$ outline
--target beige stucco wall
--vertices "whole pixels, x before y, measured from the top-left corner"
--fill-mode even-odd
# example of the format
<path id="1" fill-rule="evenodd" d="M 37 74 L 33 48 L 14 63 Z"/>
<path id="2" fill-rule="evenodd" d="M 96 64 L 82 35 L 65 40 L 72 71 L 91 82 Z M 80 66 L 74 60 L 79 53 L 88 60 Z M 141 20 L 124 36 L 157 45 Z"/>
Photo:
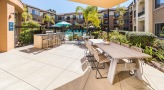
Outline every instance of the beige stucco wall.
<path id="1" fill-rule="evenodd" d="M 145 32 L 148 32 L 153 33 L 153 0 L 145 0 L 146 4 L 145 2 Z"/>
<path id="2" fill-rule="evenodd" d="M 160 7 L 162 8 L 159 8 L 153 11 L 153 33 L 155 33 L 155 24 L 160 23 L 164 23 L 164 7 Z"/>
<path id="3" fill-rule="evenodd" d="M 0 51 L 6 51 L 7 49 L 7 17 L 8 19 L 7 14 L 7 3 L 6 5 L 7 1 L 5 0 L 1 0 L 0 3 L 0 10 L 1 14 L 0 19 Z"/>
<path id="4" fill-rule="evenodd" d="M 163 22 L 164 24 L 164 7 L 160 8 L 156 10 L 154 10 L 153 14 L 154 22 L 159 23 Z"/>
<path id="5" fill-rule="evenodd" d="M 0 3 L 0 10 L 1 14 L 0 21 L 0 52 L 3 52 L 8 51 L 14 48 L 14 31 L 9 31 L 9 21 L 10 21 L 14 22 L 15 20 L 15 14 L 14 16 L 15 10 L 19 10 L 17 11 L 22 12 L 23 10 L 23 4 L 18 0 L 1 0 Z M 22 20 L 19 20 L 19 24 L 21 21 Z"/>
<path id="6" fill-rule="evenodd" d="M 7 15 L 7 16 L 11 15 L 11 18 L 8 18 L 7 27 L 7 50 L 10 50 L 14 48 L 14 29 L 13 31 L 9 31 L 9 26 L 8 28 L 9 24 L 8 22 L 10 21 L 13 22 L 15 21 L 15 16 L 12 14 L 10 13 L 15 13 L 15 7 L 13 5 L 9 4 L 7 4 L 7 9 L 8 7 L 7 12 L 8 10 Z"/>

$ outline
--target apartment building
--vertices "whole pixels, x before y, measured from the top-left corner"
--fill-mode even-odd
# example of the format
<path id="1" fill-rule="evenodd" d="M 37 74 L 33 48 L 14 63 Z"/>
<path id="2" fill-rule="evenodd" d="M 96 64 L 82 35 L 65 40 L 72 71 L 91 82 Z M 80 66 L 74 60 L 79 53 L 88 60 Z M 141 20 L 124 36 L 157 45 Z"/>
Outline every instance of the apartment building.
<path id="1" fill-rule="evenodd" d="M 99 12 L 102 16 L 102 21 L 103 19 L 102 26 L 105 30 L 106 28 L 107 30 L 107 28 L 109 24 L 109 29 L 112 30 L 114 30 L 118 28 L 119 29 L 120 28 L 118 22 L 119 13 L 117 13 L 115 8 L 111 8 L 113 9 L 109 9 L 109 15 L 108 13 L 108 9 L 104 10 L 99 10 Z M 122 29 L 125 30 L 129 30 L 128 22 L 129 22 L 128 14 L 128 10 L 124 15 L 124 23 L 125 23 Z"/>
<path id="2" fill-rule="evenodd" d="M 164 37 L 164 30 L 161 29 L 164 27 L 164 0 L 134 0 L 133 3 L 133 14 L 134 12 L 133 19 L 133 29 L 134 31 L 145 32 L 149 32 L 153 33 L 159 37 Z"/>
<path id="3" fill-rule="evenodd" d="M 133 20 L 134 16 L 133 7 L 133 1 L 128 7 L 128 11 L 129 21 L 128 26 L 129 24 L 129 31 L 133 31 Z"/>
<path id="4" fill-rule="evenodd" d="M 116 9 L 110 9 L 109 12 L 109 19 L 108 16 L 108 11 L 107 9 L 105 10 L 99 10 L 98 13 L 102 15 L 101 16 L 100 18 L 102 22 L 101 23 L 102 29 L 105 30 L 108 28 L 108 24 L 109 25 L 109 29 L 112 30 L 117 29 L 115 28 L 119 28 L 118 21 L 119 14 L 116 12 Z M 56 23 L 61 21 L 65 21 L 71 23 L 73 25 L 78 24 L 83 25 L 84 23 L 84 18 L 82 13 L 75 14 L 77 13 L 73 12 L 71 13 L 57 14 L 56 17 L 55 22 L 56 20 Z M 124 16 L 125 23 L 123 29 L 125 30 L 129 30 L 128 21 L 129 23 L 128 16 L 128 11 Z"/>
<path id="5" fill-rule="evenodd" d="M 73 25 L 74 25 L 78 24 L 83 25 L 84 20 L 83 15 L 84 14 L 80 13 L 76 14 L 75 12 L 71 12 L 71 13 L 57 14 L 56 17 L 55 22 L 57 23 L 58 22 L 65 21 L 71 23 Z"/>
<path id="6" fill-rule="evenodd" d="M 49 15 L 50 17 L 54 17 L 54 21 L 55 21 L 56 11 L 54 10 L 48 9 L 50 10 L 44 10 L 34 7 L 30 5 L 25 4 L 28 10 L 28 11 L 32 16 L 34 21 L 36 21 L 40 23 L 41 25 L 42 23 L 42 19 L 43 19 L 45 14 Z"/>

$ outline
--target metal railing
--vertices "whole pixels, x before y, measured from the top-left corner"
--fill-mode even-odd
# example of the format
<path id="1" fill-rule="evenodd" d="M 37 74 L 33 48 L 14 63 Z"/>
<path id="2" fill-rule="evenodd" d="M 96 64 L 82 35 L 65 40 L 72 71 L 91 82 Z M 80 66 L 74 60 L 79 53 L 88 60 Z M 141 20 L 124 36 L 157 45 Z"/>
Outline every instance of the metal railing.
<path id="1" fill-rule="evenodd" d="M 145 11 L 144 10 L 138 13 L 138 17 L 139 17 L 145 14 Z"/>

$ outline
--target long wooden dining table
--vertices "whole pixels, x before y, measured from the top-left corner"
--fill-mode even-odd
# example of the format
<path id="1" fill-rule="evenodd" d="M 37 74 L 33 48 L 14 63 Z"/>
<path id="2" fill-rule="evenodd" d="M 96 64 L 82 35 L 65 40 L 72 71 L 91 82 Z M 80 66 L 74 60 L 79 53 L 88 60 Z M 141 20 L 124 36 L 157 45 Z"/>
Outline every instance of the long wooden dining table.
<path id="1" fill-rule="evenodd" d="M 141 80 L 142 80 L 141 69 L 142 68 L 141 65 L 140 60 L 146 58 L 151 58 L 151 56 L 144 53 L 139 52 L 135 50 L 131 49 L 127 47 L 122 46 L 118 44 L 116 44 L 112 42 L 109 43 L 109 45 L 105 45 L 102 41 L 102 40 L 99 39 L 99 40 L 90 39 L 89 41 L 93 44 L 95 45 L 112 58 L 110 64 L 109 68 L 108 75 L 107 77 L 110 83 L 113 84 L 114 80 L 114 79 L 116 72 L 121 71 L 133 70 L 135 69 L 136 71 L 135 76 L 139 78 Z M 133 63 L 130 63 L 118 64 L 119 60 L 123 60 L 121 59 L 133 60 Z"/>

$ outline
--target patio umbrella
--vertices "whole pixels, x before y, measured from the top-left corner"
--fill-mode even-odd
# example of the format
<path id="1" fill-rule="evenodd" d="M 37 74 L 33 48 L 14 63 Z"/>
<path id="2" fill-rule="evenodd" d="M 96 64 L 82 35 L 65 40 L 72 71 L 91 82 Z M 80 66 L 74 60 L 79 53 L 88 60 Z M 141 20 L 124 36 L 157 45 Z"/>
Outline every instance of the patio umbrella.
<path id="1" fill-rule="evenodd" d="M 112 8 L 112 7 L 122 3 L 128 0 L 71 0 L 69 1 L 76 2 L 86 4 L 99 7 L 106 8 Z"/>
<path id="2" fill-rule="evenodd" d="M 63 21 L 58 23 L 57 23 L 54 25 L 52 26 L 56 27 L 69 26 L 73 25 L 67 22 Z"/>

